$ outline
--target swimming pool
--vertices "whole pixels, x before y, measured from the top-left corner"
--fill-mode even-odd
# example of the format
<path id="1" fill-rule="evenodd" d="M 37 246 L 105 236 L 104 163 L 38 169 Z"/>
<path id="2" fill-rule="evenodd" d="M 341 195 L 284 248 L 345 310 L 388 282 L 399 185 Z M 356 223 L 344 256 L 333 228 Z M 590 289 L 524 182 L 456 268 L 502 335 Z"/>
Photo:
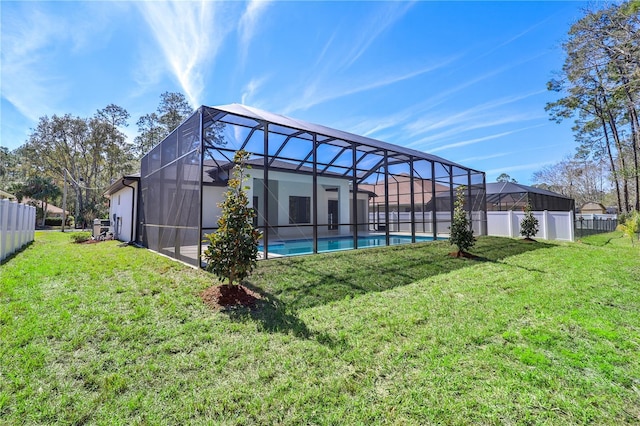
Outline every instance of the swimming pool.
<path id="1" fill-rule="evenodd" d="M 268 247 L 268 254 L 286 256 L 308 254 L 313 254 L 313 239 L 305 239 L 303 240 L 290 240 L 273 242 L 269 242 Z M 349 236 L 340 237 L 322 238 L 318 239 L 318 252 L 327 252 L 354 249 L 353 237 Z M 377 247 L 386 245 L 386 239 L 385 235 L 371 235 L 358 238 L 358 248 Z M 390 236 L 390 245 L 395 245 L 411 243 L 411 236 Z M 416 236 L 416 242 L 433 241 L 433 237 Z M 261 243 L 259 247 L 259 251 L 264 251 L 264 247 Z"/>

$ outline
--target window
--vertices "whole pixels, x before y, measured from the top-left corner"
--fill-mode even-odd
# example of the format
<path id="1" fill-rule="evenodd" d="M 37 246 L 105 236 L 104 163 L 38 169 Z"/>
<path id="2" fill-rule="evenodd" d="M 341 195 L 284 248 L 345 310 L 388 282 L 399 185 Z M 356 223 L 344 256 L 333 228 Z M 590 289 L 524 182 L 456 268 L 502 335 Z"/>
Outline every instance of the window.
<path id="1" fill-rule="evenodd" d="M 310 201 L 310 197 L 290 196 L 289 199 L 289 224 L 309 223 L 311 222 Z"/>

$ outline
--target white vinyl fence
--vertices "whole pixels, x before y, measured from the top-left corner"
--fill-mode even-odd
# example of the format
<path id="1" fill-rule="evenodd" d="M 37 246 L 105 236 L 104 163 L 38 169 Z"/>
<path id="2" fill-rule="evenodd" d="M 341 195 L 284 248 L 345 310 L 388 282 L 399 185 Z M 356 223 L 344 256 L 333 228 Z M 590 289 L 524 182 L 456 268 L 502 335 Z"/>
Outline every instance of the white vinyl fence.
<path id="1" fill-rule="evenodd" d="M 34 239 L 36 216 L 36 207 L 20 204 L 4 199 L 0 201 L 0 262 L 30 242 Z"/>
<path id="2" fill-rule="evenodd" d="M 574 226 L 574 214 L 570 211 L 566 212 L 550 211 L 532 211 L 533 215 L 538 221 L 539 232 L 533 237 L 540 239 L 568 241 L 575 241 Z M 523 211 L 489 211 L 487 214 L 487 234 L 493 236 L 501 236 L 515 238 L 520 237 L 521 223 L 525 215 Z"/>
<path id="3" fill-rule="evenodd" d="M 395 212 L 391 211 L 389 217 L 389 227 L 390 232 L 400 232 L 411 233 L 411 228 L 412 216 L 410 212 Z M 433 212 L 415 212 L 413 217 L 415 222 L 415 233 L 433 234 Z M 451 212 L 437 212 L 435 216 L 437 220 L 436 227 L 437 234 L 441 236 L 448 236 L 450 232 L 451 220 Z M 384 212 L 369 212 L 369 231 L 382 231 L 386 225 Z M 473 230 L 475 235 L 485 235 L 484 224 L 482 220 L 483 212 L 479 212 L 473 211 L 471 217 Z"/>

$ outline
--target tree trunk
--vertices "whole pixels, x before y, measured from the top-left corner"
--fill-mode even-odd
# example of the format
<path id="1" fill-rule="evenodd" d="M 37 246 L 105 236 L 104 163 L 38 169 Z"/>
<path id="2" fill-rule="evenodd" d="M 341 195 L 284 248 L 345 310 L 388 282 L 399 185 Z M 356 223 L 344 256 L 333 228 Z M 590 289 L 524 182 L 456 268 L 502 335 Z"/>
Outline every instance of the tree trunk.
<path id="1" fill-rule="evenodd" d="M 635 210 L 640 212 L 640 175 L 639 177 L 640 166 L 638 160 L 638 152 L 637 145 L 635 142 L 638 136 L 638 130 L 634 121 L 632 117 L 630 120 L 632 134 L 631 136 L 632 140 L 631 142 L 633 154 L 634 166 L 635 193 Z M 634 109 L 630 108 L 630 116 Z"/>
<path id="2" fill-rule="evenodd" d="M 48 207 L 48 203 L 46 198 L 42 200 L 43 206 L 43 214 L 42 223 L 42 227 L 46 226 L 46 219 Z"/>
<path id="3" fill-rule="evenodd" d="M 621 167 L 622 171 L 621 175 L 623 183 L 624 207 L 624 211 L 625 213 L 630 211 L 629 198 L 629 194 L 627 172 L 625 157 L 624 152 L 617 128 L 617 126 L 614 118 L 610 111 L 608 111 L 609 119 L 609 126 L 610 126 L 618 154 L 618 157 L 621 163 Z"/>
<path id="4" fill-rule="evenodd" d="M 598 111 L 601 121 L 605 137 L 607 152 L 611 169 L 612 174 L 614 179 L 617 201 L 618 212 L 622 212 L 622 206 L 620 188 L 617 171 L 613 155 L 612 154 L 611 145 L 608 131 L 606 123 L 603 116 L 601 114 L 602 111 Z"/>

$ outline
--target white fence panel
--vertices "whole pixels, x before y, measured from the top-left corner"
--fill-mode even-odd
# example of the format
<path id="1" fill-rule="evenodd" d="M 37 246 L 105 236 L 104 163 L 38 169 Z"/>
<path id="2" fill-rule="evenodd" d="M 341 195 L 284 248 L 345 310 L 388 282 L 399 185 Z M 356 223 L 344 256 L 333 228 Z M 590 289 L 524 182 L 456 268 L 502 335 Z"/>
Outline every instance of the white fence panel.
<path id="1" fill-rule="evenodd" d="M 568 241 L 574 241 L 574 221 L 573 212 L 541 211 L 534 211 L 533 214 L 538 221 L 539 225 L 539 231 L 534 237 L 542 239 Z M 501 211 L 495 212 L 491 211 L 487 213 L 487 235 L 496 236 L 501 236 L 515 238 L 520 237 L 521 223 L 524 218 L 524 212 L 520 211 Z"/>
<path id="2" fill-rule="evenodd" d="M 512 235 L 511 224 L 511 215 L 509 211 L 501 211 L 497 212 L 487 212 L 487 235 L 509 237 Z"/>
<path id="3" fill-rule="evenodd" d="M 0 262 L 30 242 L 34 239 L 36 215 L 36 211 L 35 207 L 21 204 L 4 199 L 0 201 Z"/>

